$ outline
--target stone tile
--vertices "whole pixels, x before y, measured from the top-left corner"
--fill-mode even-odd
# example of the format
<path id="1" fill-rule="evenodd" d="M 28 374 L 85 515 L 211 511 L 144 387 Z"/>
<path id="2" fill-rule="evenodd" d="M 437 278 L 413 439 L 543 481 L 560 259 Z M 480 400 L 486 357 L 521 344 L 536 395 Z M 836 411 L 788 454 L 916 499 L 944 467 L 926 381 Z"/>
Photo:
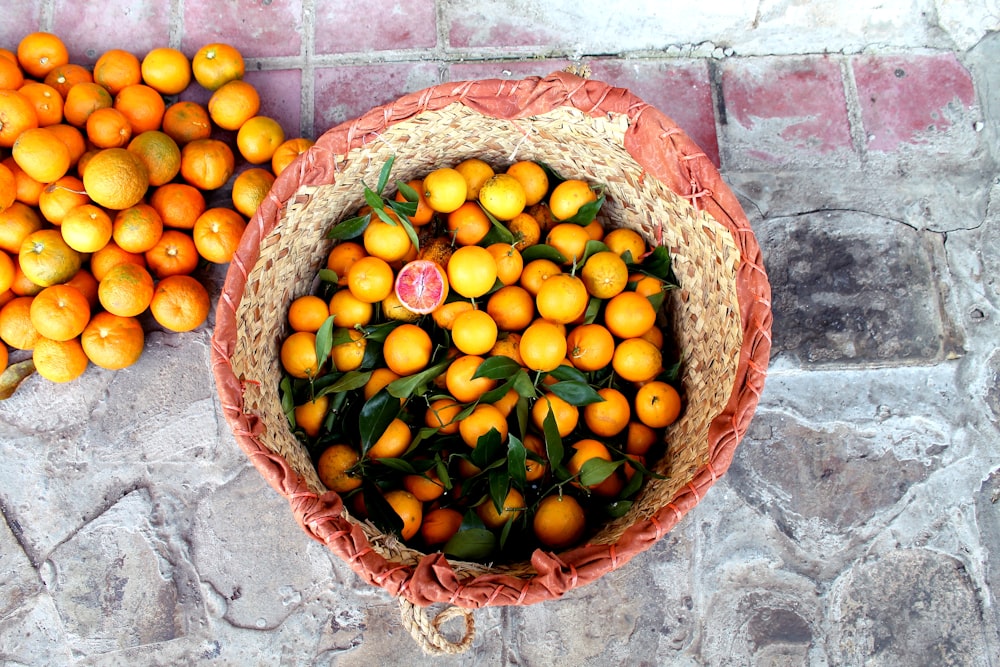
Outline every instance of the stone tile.
<path id="1" fill-rule="evenodd" d="M 783 357 L 802 365 L 827 363 L 850 364 L 905 364 L 940 359 L 945 349 L 945 324 L 942 320 L 935 267 L 927 241 L 911 227 L 874 216 L 850 212 L 818 212 L 781 220 L 771 220 L 756 229 L 772 286 L 772 305 L 774 316 L 772 357 Z"/>
<path id="2" fill-rule="evenodd" d="M 334 0 L 317 4 L 314 21 L 315 28 L 314 53 L 321 54 L 431 48 L 436 45 L 437 37 L 435 3 L 431 0 L 398 0 L 382 3 L 375 7 L 346 0 Z"/>
<path id="3" fill-rule="evenodd" d="M 563 69 L 571 64 L 570 60 L 547 59 L 532 59 L 513 61 L 508 60 L 498 61 L 468 61 L 452 63 L 448 66 L 448 81 L 461 81 L 491 79 L 515 80 L 534 76 L 539 77 L 544 77 L 552 73 Z"/>
<path id="4" fill-rule="evenodd" d="M 1000 578 L 1000 517 L 996 511 L 1000 498 L 1000 468 L 992 471 L 982 484 L 975 497 L 975 521 L 980 528 L 982 544 L 986 552 L 987 587 L 983 592 L 987 598 L 988 606 L 992 608 L 993 626 L 1000 624 L 1000 609 L 997 605 L 1000 601 L 995 591 L 999 590 Z"/>
<path id="5" fill-rule="evenodd" d="M 392 102 L 407 93 L 414 92 L 433 85 L 439 82 L 437 67 L 432 63 L 391 63 L 371 65 L 317 68 L 315 72 L 314 134 L 318 137 L 326 130 L 346 121 L 353 120 L 375 107 Z"/>
<path id="6" fill-rule="evenodd" d="M 45 0 L 27 0 L 20 3 L 16 12 L 12 11 L 5 12 L 4 20 L 0 24 L 0 48 L 5 48 L 16 53 L 18 43 L 26 35 L 39 30 L 42 6 L 46 4 Z"/>
<path id="7" fill-rule="evenodd" d="M 625 88 L 670 117 L 698 144 L 715 165 L 719 166 L 719 147 L 710 75 L 707 60 L 692 60 L 648 61 L 609 59 L 597 59 L 589 63 L 593 78 L 604 81 L 612 85 Z"/>
<path id="8" fill-rule="evenodd" d="M 261 101 L 260 114 L 272 117 L 277 120 L 285 132 L 286 138 L 302 136 L 301 119 L 302 104 L 301 99 L 302 71 L 299 69 L 248 71 L 243 79 L 255 86 L 260 93 Z"/>
<path id="9" fill-rule="evenodd" d="M 71 61 L 83 64 L 93 64 L 104 51 L 114 48 L 126 50 L 141 58 L 151 49 L 170 43 L 170 26 L 171 18 L 170 5 L 166 3 L 136 3 L 129 0 L 112 0 L 100 3 L 81 3 L 70 0 L 54 0 L 52 10 L 52 32 L 60 36 L 67 45 Z"/>
<path id="10" fill-rule="evenodd" d="M 13 667 L 43 665 L 65 665 L 72 664 L 72 657 L 60 619 L 51 597 L 47 595 L 40 595 L 25 599 L 16 607 L 0 615 L 0 654 L 3 658 L 3 664 Z"/>
<path id="11" fill-rule="evenodd" d="M 936 144 L 937 139 L 953 131 L 968 135 L 974 134 L 970 123 L 958 128 L 952 128 L 954 121 L 963 119 L 975 103 L 976 96 L 971 76 L 952 53 L 921 56 L 917 55 L 897 56 L 878 55 L 853 57 L 850 61 L 856 84 L 868 151 L 893 152 L 908 144 L 922 144 L 934 154 L 948 154 L 949 159 L 959 159 L 963 156 Z"/>
<path id="12" fill-rule="evenodd" d="M 41 584 L 36 571 L 19 543 L 5 517 L 0 517 L 0 577 L 0 618 L 4 618 L 16 608 L 24 604 L 41 591 Z"/>
<path id="13" fill-rule="evenodd" d="M 825 56 L 781 58 L 727 59 L 721 63 L 720 116 L 722 160 L 731 170 L 783 166 L 815 167 L 822 164 L 848 164 L 856 161 L 847 114 L 847 105 L 839 61 Z"/>
<path id="14" fill-rule="evenodd" d="M 964 565 L 951 555 L 927 549 L 900 549 L 874 555 L 859 562 L 836 583 L 830 595 L 829 634 L 828 642 L 831 664 L 939 664 L 990 665 L 993 659 L 990 646 L 980 604 Z"/>
<path id="15" fill-rule="evenodd" d="M 225 42 L 237 47 L 246 58 L 289 56 L 299 56 L 302 48 L 302 0 L 291 0 L 287 2 L 235 3 L 207 4 L 199 3 L 185 3 L 183 15 L 183 37 L 181 43 L 181 49 L 191 57 L 202 45 L 215 42 Z"/>

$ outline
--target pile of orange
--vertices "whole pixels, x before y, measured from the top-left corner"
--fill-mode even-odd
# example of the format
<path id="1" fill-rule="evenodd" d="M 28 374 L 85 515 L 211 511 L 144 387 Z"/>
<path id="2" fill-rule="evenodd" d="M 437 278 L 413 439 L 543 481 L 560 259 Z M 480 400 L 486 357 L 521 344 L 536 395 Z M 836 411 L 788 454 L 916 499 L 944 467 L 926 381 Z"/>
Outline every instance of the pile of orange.
<path id="1" fill-rule="evenodd" d="M 287 140 L 276 120 L 259 115 L 260 99 L 254 87 L 242 80 L 244 61 L 239 51 L 225 44 L 207 44 L 190 58 L 174 48 L 155 48 L 141 58 L 126 50 L 112 49 L 102 53 L 91 67 L 71 62 L 66 45 L 54 33 L 29 33 L 13 49 L 0 49 L 0 338 L 0 369 L 7 367 L 10 348 L 30 352 L 37 373 L 55 382 L 71 381 L 91 364 L 115 370 L 135 363 L 144 348 L 143 316 L 149 314 L 161 328 L 187 332 L 206 322 L 210 308 L 210 293 L 194 275 L 200 264 L 230 262 L 247 222 L 278 173 L 311 143 L 303 138 Z M 193 82 L 213 92 L 207 106 L 178 98 Z M 231 202 L 209 207 L 205 196 L 231 183 Z M 217 130 L 236 131 L 233 140 Z M 246 164 L 252 165 L 233 178 L 235 170 Z"/>
<path id="2" fill-rule="evenodd" d="M 533 548 L 564 549 L 582 542 L 610 517 L 623 514 L 652 472 L 645 463 L 663 456 L 666 429 L 681 413 L 676 352 L 665 336 L 664 296 L 674 284 L 666 247 L 651 247 L 639 233 L 626 228 L 607 229 L 602 221 L 603 188 L 581 179 L 564 179 L 543 164 L 519 160 L 503 169 L 472 157 L 398 186 L 392 196 L 385 195 L 391 161 L 383 169 L 376 187 L 365 186 L 366 207 L 329 230 L 334 244 L 316 290 L 293 300 L 288 311 L 289 332 L 281 347 L 283 405 L 291 425 L 312 453 L 320 481 L 343 496 L 353 512 L 419 549 L 438 550 L 458 558 L 492 561 L 522 557 Z"/>

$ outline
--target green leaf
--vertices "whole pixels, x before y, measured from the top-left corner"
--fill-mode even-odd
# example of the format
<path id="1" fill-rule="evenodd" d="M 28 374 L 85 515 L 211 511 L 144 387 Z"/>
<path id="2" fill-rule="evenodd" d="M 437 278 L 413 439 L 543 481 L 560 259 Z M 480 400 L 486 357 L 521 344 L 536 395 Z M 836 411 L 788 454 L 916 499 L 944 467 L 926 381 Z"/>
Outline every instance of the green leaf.
<path id="1" fill-rule="evenodd" d="M 587 383 L 587 376 L 581 371 L 572 366 L 562 364 L 551 371 L 547 372 L 550 376 L 555 378 L 560 381 L 565 381 L 581 383 Z"/>
<path id="2" fill-rule="evenodd" d="M 566 258 L 555 247 L 545 244 L 539 243 L 525 248 L 522 252 L 522 258 L 525 265 L 534 260 L 539 259 L 547 259 L 561 265 L 567 262 Z"/>
<path id="3" fill-rule="evenodd" d="M 513 387 L 522 398 L 532 399 L 537 397 L 537 391 L 528 373 L 522 368 L 517 371 L 513 379 Z"/>
<path id="4" fill-rule="evenodd" d="M 564 450 L 561 438 L 559 434 L 554 412 L 550 409 L 543 421 L 543 433 L 547 458 L 548 458 L 553 471 L 557 478 L 562 480 L 569 479 L 571 476 L 563 464 Z M 548 400 L 546 397 L 539 400 Z"/>
<path id="5" fill-rule="evenodd" d="M 397 179 L 396 183 L 397 189 L 408 203 L 419 203 L 419 193 L 407 183 Z M 414 206 L 414 213 L 416 209 Z"/>
<path id="6" fill-rule="evenodd" d="M 513 383 L 512 380 L 508 380 L 500 385 L 493 388 L 482 395 L 478 400 L 479 403 L 494 403 L 504 397 L 510 389 Z"/>
<path id="7" fill-rule="evenodd" d="M 605 195 L 601 194 L 595 201 L 589 202 L 580 207 L 576 214 L 564 220 L 558 222 L 572 223 L 584 226 L 593 221 L 606 199 Z"/>
<path id="8" fill-rule="evenodd" d="M 315 382 L 316 388 L 317 396 L 333 393 L 339 393 L 359 389 L 365 386 L 373 373 L 370 371 L 359 371 L 355 370 L 340 374 L 331 384 L 320 386 L 319 381 Z M 335 374 L 329 374 L 331 377 Z"/>
<path id="9" fill-rule="evenodd" d="M 400 202 L 393 200 L 391 200 L 386 203 L 399 217 L 408 219 L 416 213 L 417 207 L 417 203 L 413 202 Z"/>
<path id="10" fill-rule="evenodd" d="M 624 463 L 620 460 L 616 461 L 609 461 L 598 458 L 592 458 L 585 461 L 581 467 L 580 472 L 579 479 L 581 486 L 590 487 L 599 484 L 609 477 L 619 467 Z"/>
<path id="11" fill-rule="evenodd" d="M 608 515 L 614 518 L 619 518 L 625 515 L 631 509 L 633 502 L 629 500 L 618 500 L 608 504 L 605 509 Z"/>
<path id="12" fill-rule="evenodd" d="M 387 427 L 398 415 L 400 411 L 400 403 L 397 397 L 392 396 L 383 388 L 363 404 L 359 416 L 359 429 L 362 446 L 362 451 L 364 455 L 385 431 Z"/>
<path id="13" fill-rule="evenodd" d="M 381 169 L 376 190 L 379 195 L 383 192 L 388 182 L 391 170 L 395 159 L 395 155 L 391 155 Z"/>
<path id="14" fill-rule="evenodd" d="M 339 277 L 336 272 L 330 269 L 324 268 L 319 270 L 318 275 L 319 279 L 324 282 L 333 284 L 337 284 L 339 281 Z"/>
<path id="15" fill-rule="evenodd" d="M 626 484 L 619 495 L 623 498 L 627 498 L 635 494 L 641 487 L 645 478 L 642 472 L 638 470 L 636 470 Z"/>
<path id="16" fill-rule="evenodd" d="M 585 382 L 563 381 L 559 381 L 549 386 L 549 391 L 558 396 L 570 404 L 578 407 L 590 404 L 605 401 L 594 388 Z"/>
<path id="17" fill-rule="evenodd" d="M 418 474 L 418 472 L 410 462 L 401 458 L 393 458 L 386 457 L 378 459 L 378 464 L 385 466 L 395 471 L 406 474 Z"/>
<path id="18" fill-rule="evenodd" d="M 671 258 L 668 250 L 666 246 L 656 246 L 642 261 L 638 268 L 644 273 L 650 275 L 664 281 L 670 282 L 674 278 L 672 270 Z"/>
<path id="19" fill-rule="evenodd" d="M 409 218 L 405 215 L 400 216 L 400 221 L 403 226 L 414 249 L 419 250 L 420 244 L 418 236 Z"/>
<path id="20" fill-rule="evenodd" d="M 326 318 L 316 334 L 315 343 L 315 348 L 318 366 L 322 366 L 329 357 L 334 343 L 333 338 L 334 321 L 335 317 L 332 315 Z"/>
<path id="21" fill-rule="evenodd" d="M 591 324 L 596 321 L 604 302 L 602 299 L 595 297 L 591 297 L 584 314 L 584 324 Z"/>
<path id="22" fill-rule="evenodd" d="M 680 379 L 681 363 L 680 359 L 673 364 L 662 371 L 656 378 L 675 386 L 675 388 L 679 385 Z"/>
<path id="23" fill-rule="evenodd" d="M 519 398 L 515 407 L 515 413 L 518 431 L 523 437 L 527 433 L 528 429 L 530 410 L 530 406 L 529 399 L 522 395 Z"/>
<path id="24" fill-rule="evenodd" d="M 582 267 L 591 256 L 599 252 L 607 252 L 611 250 L 602 242 L 595 240 L 588 240 L 585 245 L 584 251 L 582 256 L 577 265 Z"/>
<path id="25" fill-rule="evenodd" d="M 475 446 L 469 456 L 469 460 L 477 467 L 484 470 L 488 468 L 492 462 L 496 461 L 500 456 L 505 456 L 506 450 L 502 442 L 499 431 L 495 428 L 491 428 L 489 431 L 479 437 Z"/>
<path id="26" fill-rule="evenodd" d="M 493 469 L 488 476 L 490 501 L 492 502 L 495 509 L 501 514 L 505 511 L 505 504 L 510 488 L 511 481 L 506 469 Z"/>
<path id="27" fill-rule="evenodd" d="M 485 528 L 462 529 L 449 539 L 442 549 L 444 553 L 456 559 L 471 560 L 484 560 L 495 550 L 497 540 L 495 535 L 489 530 Z"/>
<path id="28" fill-rule="evenodd" d="M 451 363 L 451 359 L 446 359 L 422 371 L 409 376 L 403 377 L 390 383 L 386 388 L 391 395 L 396 398 L 407 398 L 424 393 L 426 386 L 446 370 Z"/>
<path id="29" fill-rule="evenodd" d="M 386 533 L 400 534 L 403 528 L 403 521 L 384 497 L 375 484 L 363 484 L 363 496 L 366 510 L 369 520 L 381 530 Z"/>
<path id="30" fill-rule="evenodd" d="M 279 385 L 280 398 L 282 409 L 293 430 L 296 426 L 294 415 L 295 402 L 291 379 L 284 375 Z M 25 364 L 27 362 L 20 362 L 20 364 L 14 364 L 7 368 L 0 377 L 0 382 L 3 382 L 10 371 L 16 366 Z M 11 395 L 19 383 L 23 378 L 20 379 L 11 390 Z M 32 362 L 31 367 L 33 372 L 34 367 Z"/>
<path id="31" fill-rule="evenodd" d="M 491 223 L 491 228 L 486 237 L 478 244 L 485 247 L 490 244 L 498 242 L 509 244 L 514 244 L 514 235 L 507 227 L 488 211 L 482 209 Z"/>
<path id="32" fill-rule="evenodd" d="M 655 312 L 659 312 L 662 306 L 666 296 L 666 291 L 661 291 L 647 296 L 647 298 L 653 306 Z"/>
<path id="33" fill-rule="evenodd" d="M 370 222 L 371 218 L 370 213 L 363 216 L 353 217 L 346 219 L 335 225 L 327 232 L 327 239 L 345 240 L 355 238 L 359 236 L 363 233 Z"/>
<path id="34" fill-rule="evenodd" d="M 392 321 L 363 327 L 363 331 L 365 338 L 370 342 L 384 342 L 390 332 L 404 323 L 397 321 Z"/>
<path id="35" fill-rule="evenodd" d="M 473 379 L 481 377 L 485 377 L 491 379 L 504 379 L 510 377 L 523 368 L 517 362 L 509 357 L 501 355 L 488 357 L 480 364 L 473 376 Z"/>
<path id="36" fill-rule="evenodd" d="M 520 439 L 515 436 L 510 435 L 508 439 L 507 454 L 507 473 L 514 487 L 520 489 L 524 489 L 526 485 L 526 465 L 527 451 Z"/>

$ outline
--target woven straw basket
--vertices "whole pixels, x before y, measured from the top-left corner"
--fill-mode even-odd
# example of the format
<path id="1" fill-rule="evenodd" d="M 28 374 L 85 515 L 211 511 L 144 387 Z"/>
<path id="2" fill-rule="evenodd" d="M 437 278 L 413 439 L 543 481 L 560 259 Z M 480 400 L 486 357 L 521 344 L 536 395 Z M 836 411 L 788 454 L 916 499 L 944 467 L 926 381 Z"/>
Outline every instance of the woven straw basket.
<path id="1" fill-rule="evenodd" d="M 663 537 L 728 469 L 736 446 L 748 427 L 763 387 L 770 349 L 770 290 L 758 246 L 740 205 L 706 155 L 666 116 L 623 89 L 561 72 L 546 77 L 512 81 L 490 80 L 443 84 L 409 95 L 326 132 L 308 152 L 281 175 L 249 225 L 230 267 L 218 307 L 212 350 L 213 368 L 224 414 L 241 448 L 271 485 L 289 501 L 293 515 L 306 532 L 329 547 L 367 581 L 400 599 L 403 622 L 426 652 L 461 652 L 471 644 L 474 626 L 470 610 L 481 606 L 531 604 L 560 596 L 619 567 Z M 286 314 L 290 301 L 310 291 L 333 243 L 325 238 L 329 227 L 364 205 L 362 183 L 374 184 L 388 157 L 395 156 L 392 179 L 405 181 L 474 156 L 500 166 L 521 158 L 545 162 L 559 174 L 605 184 L 607 200 L 601 211 L 612 226 L 636 229 L 651 243 L 668 246 L 680 288 L 671 292 L 664 307 L 682 358 L 684 412 L 667 433 L 667 454 L 651 467 L 667 478 L 649 480 L 626 516 L 608 523 L 586 544 L 558 554 L 536 550 L 530 561 L 495 566 L 447 560 L 441 553 L 421 554 L 369 524 L 351 519 L 338 495 L 323 488 L 306 449 L 289 430 L 279 399 L 280 343 L 288 333 Z M 454 643 L 440 634 L 440 621 L 457 616 L 466 620 L 464 637 Z M 447 607 L 431 621 L 426 608 L 440 602 Z"/>

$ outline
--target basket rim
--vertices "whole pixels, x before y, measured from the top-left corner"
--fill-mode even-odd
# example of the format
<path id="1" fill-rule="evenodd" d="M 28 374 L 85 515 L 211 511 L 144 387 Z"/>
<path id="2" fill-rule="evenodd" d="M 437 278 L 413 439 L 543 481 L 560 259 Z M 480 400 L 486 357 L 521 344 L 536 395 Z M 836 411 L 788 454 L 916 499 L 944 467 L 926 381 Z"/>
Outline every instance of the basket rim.
<path id="1" fill-rule="evenodd" d="M 440 601 L 467 607 L 503 604 L 526 604 L 558 597 L 570 589 L 593 580 L 618 567 L 662 538 L 727 470 L 736 447 L 746 431 L 763 389 L 770 349 L 770 289 L 759 248 L 741 206 L 703 151 L 668 117 L 624 89 L 560 72 L 544 78 L 534 77 L 518 81 L 488 80 L 440 84 L 374 109 L 355 120 L 330 129 L 291 167 L 281 174 L 250 223 L 229 269 L 217 308 L 216 329 L 212 338 L 212 366 L 225 417 L 238 443 L 269 483 L 289 500 L 297 520 L 312 537 L 325 543 L 368 581 L 421 606 Z M 339 522 L 344 504 L 336 494 L 315 495 L 282 457 L 264 448 L 256 438 L 266 426 L 242 409 L 242 378 L 236 377 L 229 363 L 235 337 L 235 315 L 250 273 L 259 256 L 260 243 L 279 222 L 282 207 L 299 195 L 302 187 L 330 182 L 337 156 L 376 137 L 381 129 L 457 102 L 486 116 L 522 119 L 557 106 L 571 106 L 593 117 L 614 113 L 628 116 L 625 149 L 654 177 L 718 221 L 732 236 L 741 256 L 737 279 L 744 337 L 736 383 L 727 405 L 709 426 L 710 459 L 659 513 L 628 528 L 618 544 L 584 545 L 558 555 L 537 551 L 530 561 L 537 574 L 529 579 L 487 574 L 460 581 L 442 554 L 427 554 L 415 568 L 394 565 L 373 551 L 360 527 Z M 674 158 L 665 161 L 658 149 Z"/>

